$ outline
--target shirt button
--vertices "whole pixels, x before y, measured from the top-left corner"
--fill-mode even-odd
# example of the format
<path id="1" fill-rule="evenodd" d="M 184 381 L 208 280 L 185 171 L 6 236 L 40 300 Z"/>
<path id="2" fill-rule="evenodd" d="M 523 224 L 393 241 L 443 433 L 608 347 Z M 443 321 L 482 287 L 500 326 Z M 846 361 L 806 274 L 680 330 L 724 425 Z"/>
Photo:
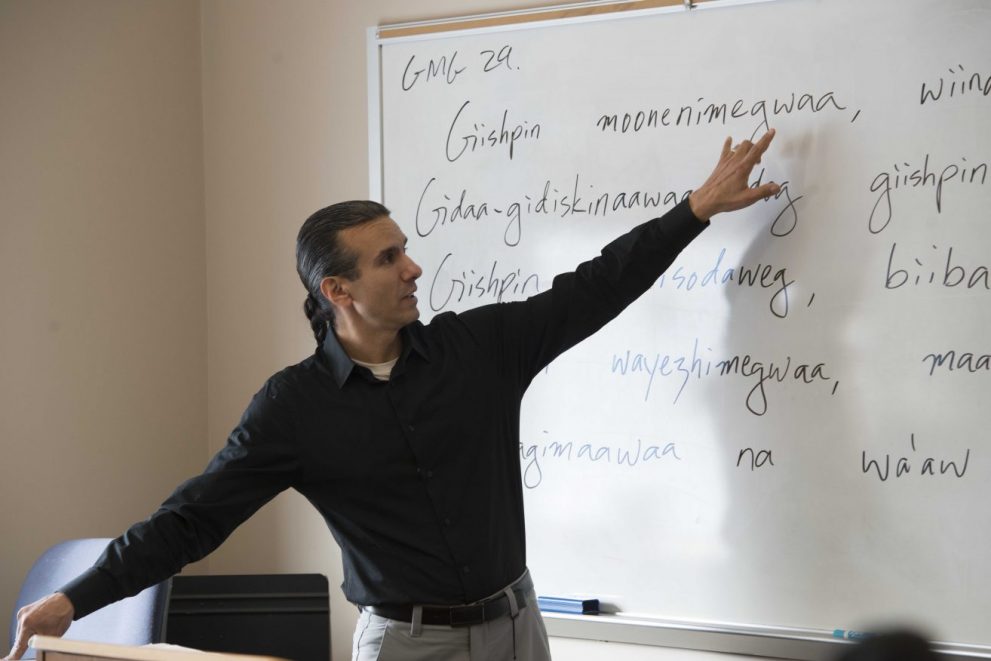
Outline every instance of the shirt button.
<path id="1" fill-rule="evenodd" d="M 412 425 L 408 425 L 408 431 L 413 432 L 415 431 L 415 427 Z"/>
<path id="2" fill-rule="evenodd" d="M 462 569 L 463 573 L 468 574 L 470 573 L 470 567 L 468 566 L 464 566 Z"/>
<path id="3" fill-rule="evenodd" d="M 451 524 L 451 522 L 449 518 L 445 518 L 443 522 L 445 526 L 450 526 Z"/>
<path id="4" fill-rule="evenodd" d="M 425 474 L 427 479 L 429 479 L 433 477 L 433 473 L 431 470 L 427 470 Z"/>

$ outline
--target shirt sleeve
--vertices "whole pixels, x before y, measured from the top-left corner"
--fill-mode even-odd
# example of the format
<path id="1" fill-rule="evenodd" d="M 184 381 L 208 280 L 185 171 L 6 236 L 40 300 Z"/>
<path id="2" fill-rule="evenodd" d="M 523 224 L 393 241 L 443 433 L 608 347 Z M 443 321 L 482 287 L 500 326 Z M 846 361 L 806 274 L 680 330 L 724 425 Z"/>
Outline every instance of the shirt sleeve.
<path id="1" fill-rule="evenodd" d="M 710 224 L 695 217 L 686 199 L 663 215 L 640 225 L 606 245 L 598 256 L 579 265 L 574 271 L 556 276 L 550 289 L 523 301 L 480 308 L 464 313 L 465 322 L 471 325 L 475 312 L 479 323 L 492 322 L 490 315 L 496 315 L 496 341 L 501 350 L 501 358 L 513 367 L 523 389 L 527 387 L 534 376 L 560 354 L 594 333 L 644 293 L 674 261 L 683 249 Z"/>
<path id="2" fill-rule="evenodd" d="M 255 396 L 223 448 L 211 460 L 203 473 L 181 484 L 150 518 L 132 526 L 121 536 L 111 542 L 93 567 L 58 590 L 66 595 L 75 607 L 74 619 L 78 619 L 104 606 L 134 594 L 177 573 L 182 567 L 207 555 L 222 543 L 236 527 L 276 495 L 297 482 L 300 467 L 294 441 L 293 418 L 286 406 L 286 397 L 280 397 L 280 390 L 271 380 Z"/>

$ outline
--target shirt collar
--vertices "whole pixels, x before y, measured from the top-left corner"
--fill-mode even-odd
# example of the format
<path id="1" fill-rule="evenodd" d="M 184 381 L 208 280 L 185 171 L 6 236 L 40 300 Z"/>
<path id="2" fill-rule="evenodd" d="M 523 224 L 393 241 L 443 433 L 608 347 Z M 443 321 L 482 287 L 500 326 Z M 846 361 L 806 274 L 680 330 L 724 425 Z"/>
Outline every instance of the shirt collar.
<path id="1" fill-rule="evenodd" d="M 322 345 L 322 353 L 328 364 L 334 379 L 338 387 L 342 387 L 356 366 L 354 362 L 341 345 L 331 325 Z M 412 350 L 429 362 L 429 355 L 426 342 L 423 336 L 424 326 L 421 322 L 416 321 L 400 330 L 400 335 L 403 340 L 403 349 L 396 366 L 404 364 L 408 355 Z"/>

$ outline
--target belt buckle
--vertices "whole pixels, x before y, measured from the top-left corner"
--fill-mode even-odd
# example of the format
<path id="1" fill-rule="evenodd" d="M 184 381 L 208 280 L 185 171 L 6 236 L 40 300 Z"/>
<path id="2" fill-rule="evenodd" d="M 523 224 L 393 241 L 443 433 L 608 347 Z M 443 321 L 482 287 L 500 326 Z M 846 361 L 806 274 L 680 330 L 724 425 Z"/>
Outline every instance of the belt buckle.
<path id="1" fill-rule="evenodd" d="M 480 605 L 451 608 L 449 612 L 450 616 L 450 626 L 455 627 L 461 627 L 481 624 L 485 622 L 485 604 L 478 604 Z"/>

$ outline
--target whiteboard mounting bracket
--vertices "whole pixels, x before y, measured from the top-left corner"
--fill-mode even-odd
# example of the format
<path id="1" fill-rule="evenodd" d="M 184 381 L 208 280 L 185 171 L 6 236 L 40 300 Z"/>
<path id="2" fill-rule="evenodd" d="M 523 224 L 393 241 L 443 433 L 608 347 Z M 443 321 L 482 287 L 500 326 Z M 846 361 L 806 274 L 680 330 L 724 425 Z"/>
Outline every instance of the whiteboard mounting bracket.
<path id="1" fill-rule="evenodd" d="M 694 1 L 692 0 L 683 0 L 684 4 L 686 10 L 690 10 L 695 8 Z"/>

